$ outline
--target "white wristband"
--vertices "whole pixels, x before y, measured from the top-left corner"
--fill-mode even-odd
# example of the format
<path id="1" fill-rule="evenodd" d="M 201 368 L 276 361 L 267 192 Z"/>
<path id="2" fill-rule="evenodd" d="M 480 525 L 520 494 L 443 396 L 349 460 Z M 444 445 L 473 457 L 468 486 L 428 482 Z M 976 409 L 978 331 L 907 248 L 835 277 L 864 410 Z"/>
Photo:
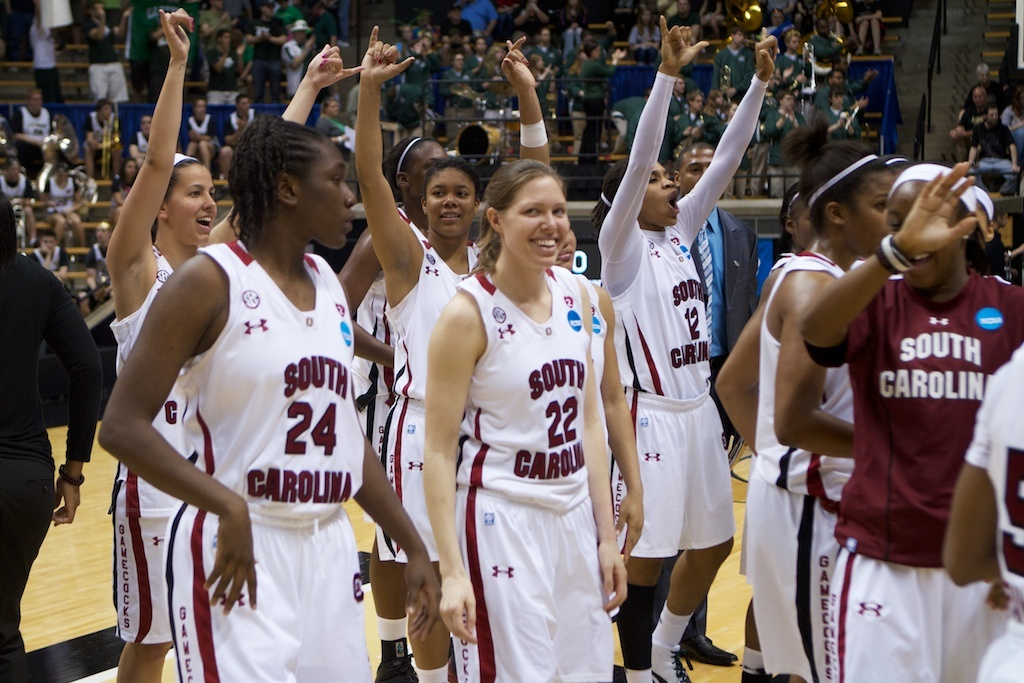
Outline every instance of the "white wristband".
<path id="1" fill-rule="evenodd" d="M 535 123 L 521 125 L 520 134 L 520 142 L 523 147 L 534 148 L 542 147 L 548 144 L 548 140 L 546 128 L 544 121 L 540 121 Z"/>

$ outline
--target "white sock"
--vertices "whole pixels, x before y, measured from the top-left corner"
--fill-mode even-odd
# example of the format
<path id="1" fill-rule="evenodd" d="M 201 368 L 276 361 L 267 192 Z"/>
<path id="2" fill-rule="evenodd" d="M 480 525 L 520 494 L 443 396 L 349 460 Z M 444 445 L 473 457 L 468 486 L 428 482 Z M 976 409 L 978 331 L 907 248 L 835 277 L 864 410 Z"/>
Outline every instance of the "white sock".
<path id="1" fill-rule="evenodd" d="M 742 670 L 749 673 L 763 673 L 765 672 L 762 652 L 745 646 L 742 659 Z"/>
<path id="2" fill-rule="evenodd" d="M 406 638 L 407 622 L 407 618 L 393 619 L 388 619 L 377 616 L 377 623 L 379 639 L 383 641 L 397 641 Z"/>
<path id="3" fill-rule="evenodd" d="M 653 644 L 670 650 L 677 647 L 693 614 L 679 615 L 673 614 L 666 605 L 662 611 L 657 625 L 653 633 Z"/>
<path id="4" fill-rule="evenodd" d="M 627 683 L 653 683 L 652 669 L 640 670 L 635 670 L 625 669 L 625 675 Z"/>
<path id="5" fill-rule="evenodd" d="M 417 674 L 420 683 L 447 683 L 448 667 L 446 666 L 436 669 L 422 669 L 414 664 L 414 668 Z"/>

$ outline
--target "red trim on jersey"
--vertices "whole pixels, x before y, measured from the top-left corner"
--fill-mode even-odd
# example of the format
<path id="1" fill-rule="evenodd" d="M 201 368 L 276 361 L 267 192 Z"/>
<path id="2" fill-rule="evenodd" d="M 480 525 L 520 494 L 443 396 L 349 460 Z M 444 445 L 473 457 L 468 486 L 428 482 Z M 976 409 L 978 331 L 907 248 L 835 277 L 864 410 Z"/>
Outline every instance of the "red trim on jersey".
<path id="1" fill-rule="evenodd" d="M 412 226 L 412 222 L 402 207 L 396 207 L 399 214 L 403 221 Z"/>
<path id="2" fill-rule="evenodd" d="M 659 376 L 651 353 L 641 329 L 640 330 L 639 322 L 634 315 L 637 326 L 637 330 L 642 349 L 650 371 L 655 391 L 657 395 L 664 395 Z"/>
<path id="3" fill-rule="evenodd" d="M 633 396 L 630 407 L 630 412 L 633 426 L 634 430 L 634 435 L 636 430 L 636 425 L 638 405 L 638 401 L 639 391 L 635 390 L 633 392 Z"/>
<path id="4" fill-rule="evenodd" d="M 850 585 L 853 565 L 856 555 L 852 553 L 848 553 L 848 557 L 844 572 L 844 581 L 841 592 L 839 610 L 837 647 L 839 663 L 839 683 L 844 683 L 845 677 L 845 656 L 846 632 L 847 602 L 849 598 Z"/>
<path id="5" fill-rule="evenodd" d="M 496 291 L 496 288 L 485 273 L 477 273 L 475 277 L 488 294 L 494 295 Z"/>
<path id="6" fill-rule="evenodd" d="M 203 457 L 205 465 L 206 473 L 212 476 L 215 470 L 215 461 L 212 443 L 212 437 L 208 427 L 203 418 L 197 404 L 196 413 L 198 423 L 203 433 Z"/>
<path id="7" fill-rule="evenodd" d="M 218 683 L 220 679 L 217 664 L 212 631 L 210 596 L 205 586 L 206 578 L 203 561 L 203 527 L 206 515 L 205 511 L 199 510 L 194 521 L 190 541 L 193 571 L 193 611 L 197 632 L 198 648 L 203 667 L 205 683 Z"/>
<path id="8" fill-rule="evenodd" d="M 409 354 L 407 346 L 403 338 L 402 343 L 405 353 L 406 360 L 404 369 L 407 380 L 399 393 L 407 397 L 412 381 L 412 373 L 409 361 Z"/>
<path id="9" fill-rule="evenodd" d="M 393 397 L 395 376 L 393 367 L 382 366 L 383 379 L 387 389 L 389 396 L 387 403 L 390 406 L 393 402 Z M 394 345 L 391 339 L 390 326 L 385 313 L 382 318 L 384 332 L 384 337 L 383 342 L 389 346 L 393 347 Z M 384 306 L 386 307 L 386 297 Z"/>
<path id="10" fill-rule="evenodd" d="M 494 646 L 487 608 L 480 564 L 476 523 L 476 503 L 477 489 L 475 484 L 468 492 L 466 518 L 467 559 L 470 577 L 476 599 L 476 629 L 480 676 L 480 683 L 494 683 L 496 679 L 496 662 Z M 488 447 L 484 444 L 474 463 L 473 468 L 474 473 L 471 478 L 475 476 L 478 462 L 482 464 L 483 457 Z"/>
<path id="11" fill-rule="evenodd" d="M 239 258 L 247 267 L 253 262 L 253 258 L 239 241 L 228 242 L 227 245 Z"/>
<path id="12" fill-rule="evenodd" d="M 551 268 L 547 268 L 545 271 L 548 276 L 552 279 L 556 279 L 553 272 Z"/>
<path id="13" fill-rule="evenodd" d="M 827 494 L 821 476 L 821 454 L 811 453 L 806 478 L 806 483 L 809 494 L 821 500 L 828 500 Z"/>
<path id="14" fill-rule="evenodd" d="M 405 431 L 405 421 L 409 399 L 402 402 L 402 406 L 397 425 L 396 441 L 394 459 L 394 484 L 397 497 L 401 500 L 403 499 L 402 472 L 402 451 L 403 435 Z"/>
<path id="15" fill-rule="evenodd" d="M 127 518 L 132 544 L 133 557 L 136 565 L 137 593 L 137 599 L 139 607 L 139 623 L 136 632 L 135 642 L 141 642 L 148 634 L 151 628 L 153 611 L 151 589 L 148 571 L 148 565 L 144 545 L 145 541 L 143 537 L 139 520 L 140 508 L 137 476 L 129 470 L 125 480 L 126 490 L 126 498 Z"/>
<path id="16" fill-rule="evenodd" d="M 478 441 L 482 441 L 480 428 L 480 424 L 481 410 L 478 409 L 474 418 L 474 436 Z"/>
<path id="17" fill-rule="evenodd" d="M 839 266 L 835 263 L 826 257 L 818 253 L 806 251 L 798 254 L 796 256 L 804 257 L 808 257 L 815 258 L 822 261 L 831 266 L 839 268 Z"/>
<path id="18" fill-rule="evenodd" d="M 304 254 L 303 258 L 304 258 L 305 263 L 309 265 L 315 272 L 319 273 L 319 269 L 315 261 L 310 254 Z"/>

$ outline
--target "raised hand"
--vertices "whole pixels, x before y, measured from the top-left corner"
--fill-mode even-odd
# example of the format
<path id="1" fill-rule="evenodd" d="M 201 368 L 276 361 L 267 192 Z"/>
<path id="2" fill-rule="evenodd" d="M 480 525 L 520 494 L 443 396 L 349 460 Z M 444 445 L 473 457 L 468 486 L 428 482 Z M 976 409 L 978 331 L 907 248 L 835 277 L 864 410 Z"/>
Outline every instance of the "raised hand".
<path id="1" fill-rule="evenodd" d="M 172 61 L 187 61 L 190 44 L 188 33 L 194 31 L 194 19 L 183 9 L 179 8 L 172 13 L 168 13 L 163 10 L 159 10 L 159 16 L 164 36 L 167 41 Z"/>
<path id="2" fill-rule="evenodd" d="M 770 36 L 764 40 L 757 43 L 755 47 L 756 63 L 756 74 L 759 79 L 766 82 L 769 81 L 775 70 L 775 60 L 778 55 L 778 47 L 776 37 Z"/>
<path id="3" fill-rule="evenodd" d="M 922 190 L 893 240 L 896 248 L 906 256 L 912 259 L 936 252 L 956 240 L 969 234 L 977 225 L 977 219 L 972 213 L 960 220 L 956 220 L 961 196 L 973 187 L 973 178 L 965 178 L 971 166 L 968 162 L 960 162 L 948 173 L 932 180 Z"/>
<path id="4" fill-rule="evenodd" d="M 347 78 L 363 71 L 365 67 L 361 66 L 345 69 L 339 48 L 327 45 L 309 64 L 304 78 L 310 81 L 317 91 L 330 86 Z"/>
<path id="5" fill-rule="evenodd" d="M 660 16 L 662 43 L 661 47 L 662 65 L 658 70 L 674 77 L 679 74 L 680 69 L 692 62 L 709 44 L 707 41 L 701 41 L 694 45 L 692 43 L 692 29 L 687 26 L 676 26 L 669 29 L 665 17 Z"/>
<path id="6" fill-rule="evenodd" d="M 524 91 L 536 87 L 536 80 L 529 67 L 529 61 L 521 50 L 527 36 L 523 36 L 514 43 L 506 41 L 508 51 L 501 63 L 501 68 L 507 80 L 519 91 Z"/>
<path id="7" fill-rule="evenodd" d="M 374 25 L 371 33 L 367 50 L 362 60 L 363 72 L 363 78 L 376 85 L 380 85 L 405 71 L 416 58 L 411 56 L 401 62 L 397 62 L 399 55 L 398 50 L 393 46 L 378 39 L 379 27 Z"/>

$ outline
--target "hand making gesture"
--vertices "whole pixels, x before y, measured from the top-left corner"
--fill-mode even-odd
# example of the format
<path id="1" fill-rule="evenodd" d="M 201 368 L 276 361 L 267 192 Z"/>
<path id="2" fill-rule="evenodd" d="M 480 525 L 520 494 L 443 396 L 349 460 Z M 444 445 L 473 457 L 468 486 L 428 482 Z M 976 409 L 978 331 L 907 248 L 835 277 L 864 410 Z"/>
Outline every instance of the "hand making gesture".
<path id="1" fill-rule="evenodd" d="M 507 80 L 516 88 L 517 92 L 536 87 L 536 79 L 529 67 L 529 61 L 525 56 L 521 49 L 526 40 L 527 36 L 522 36 L 515 43 L 506 40 L 507 52 L 501 63 L 501 69 Z"/>
<path id="2" fill-rule="evenodd" d="M 378 39 L 379 27 L 374 25 L 371 33 L 367 50 L 362 60 L 363 78 L 378 86 L 397 76 L 406 70 L 416 58 L 411 56 L 400 62 L 396 62 L 400 55 L 398 49 L 393 46 Z"/>
<path id="3" fill-rule="evenodd" d="M 756 44 L 755 48 L 756 62 L 756 74 L 757 78 L 768 83 L 775 71 L 775 60 L 778 55 L 778 45 L 775 36 L 770 36 Z"/>
<path id="4" fill-rule="evenodd" d="M 675 26 L 669 29 L 665 18 L 663 15 L 660 19 L 662 41 L 661 50 L 662 62 L 659 71 L 673 77 L 678 76 L 681 69 L 689 64 L 710 44 L 706 41 L 701 41 L 696 44 L 691 44 L 692 38 L 692 29 L 687 26 Z"/>

